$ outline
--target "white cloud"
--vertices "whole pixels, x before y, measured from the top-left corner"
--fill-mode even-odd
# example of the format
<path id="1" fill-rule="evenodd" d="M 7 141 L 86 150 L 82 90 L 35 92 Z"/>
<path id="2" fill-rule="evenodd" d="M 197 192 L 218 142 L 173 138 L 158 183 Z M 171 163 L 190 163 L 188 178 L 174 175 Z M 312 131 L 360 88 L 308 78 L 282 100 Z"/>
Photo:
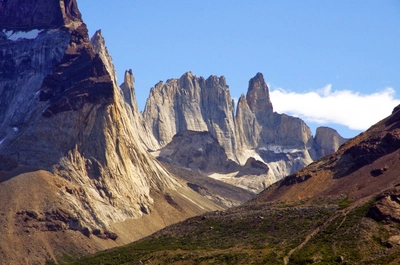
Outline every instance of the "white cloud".
<path id="1" fill-rule="evenodd" d="M 315 122 L 321 124 L 326 124 L 333 123 L 346 126 L 350 129 L 355 130 L 365 130 L 377 122 L 391 114 L 394 107 L 400 104 L 400 100 L 395 98 L 395 93 L 394 89 L 389 87 L 377 92 L 370 94 L 362 94 L 357 92 L 346 90 L 338 90 L 332 91 L 332 85 L 328 85 L 315 91 L 302 93 L 291 92 L 279 88 L 270 92 L 271 98 L 275 111 L 299 117 L 308 122 Z"/>

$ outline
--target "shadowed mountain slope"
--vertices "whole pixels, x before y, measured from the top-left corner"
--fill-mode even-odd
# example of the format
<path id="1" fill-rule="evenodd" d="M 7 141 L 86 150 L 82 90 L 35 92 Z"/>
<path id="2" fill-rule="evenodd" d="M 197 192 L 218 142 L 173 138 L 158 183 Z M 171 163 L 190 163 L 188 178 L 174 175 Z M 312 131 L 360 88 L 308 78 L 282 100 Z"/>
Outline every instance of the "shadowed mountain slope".
<path id="1" fill-rule="evenodd" d="M 245 189 L 254 193 L 258 193 L 263 190 L 268 186 L 275 182 L 275 178 L 271 173 L 268 166 L 263 162 L 250 157 L 244 165 L 240 165 L 228 158 L 223 148 L 213 136 L 210 132 L 205 131 L 201 132 L 195 131 L 183 131 L 176 134 L 170 143 L 153 154 L 157 154 L 157 159 L 164 162 L 183 168 L 189 169 L 198 173 L 236 186 Z"/>
<path id="2" fill-rule="evenodd" d="M 316 198 L 322 196 L 337 196 L 341 194 L 346 194 L 352 199 L 356 200 L 369 197 L 392 187 L 400 183 L 397 172 L 400 170 L 399 158 L 400 138 L 400 112 L 397 106 L 390 116 L 371 127 L 367 131 L 348 141 L 340 147 L 338 151 L 314 162 L 307 167 L 287 177 L 269 188 L 260 195 L 259 200 L 264 200 L 268 201 L 275 200 L 291 201 L 308 198 Z"/>

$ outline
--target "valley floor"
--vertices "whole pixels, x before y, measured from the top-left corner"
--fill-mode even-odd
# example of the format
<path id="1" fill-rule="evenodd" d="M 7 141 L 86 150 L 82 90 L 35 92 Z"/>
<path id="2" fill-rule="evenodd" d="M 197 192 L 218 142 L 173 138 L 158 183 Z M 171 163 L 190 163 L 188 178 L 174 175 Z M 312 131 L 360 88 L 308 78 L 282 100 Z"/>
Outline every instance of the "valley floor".
<path id="1" fill-rule="evenodd" d="M 397 235 L 400 235 L 400 227 L 397 223 L 383 222 L 378 222 L 367 216 L 373 202 L 352 205 L 352 202 L 345 197 L 334 200 L 328 201 L 303 201 L 295 205 L 289 205 L 281 203 L 269 204 L 250 204 L 231 209 L 225 212 L 218 211 L 191 218 L 176 225 L 170 226 L 147 238 L 126 246 L 100 253 L 76 261 L 72 264 L 400 264 L 400 248 Z"/>

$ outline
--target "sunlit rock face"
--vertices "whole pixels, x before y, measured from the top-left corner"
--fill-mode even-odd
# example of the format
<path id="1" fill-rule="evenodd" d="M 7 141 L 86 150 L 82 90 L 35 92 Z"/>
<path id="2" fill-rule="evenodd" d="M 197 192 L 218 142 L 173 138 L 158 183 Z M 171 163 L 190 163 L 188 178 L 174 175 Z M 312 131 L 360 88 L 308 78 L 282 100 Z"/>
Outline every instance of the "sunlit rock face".
<path id="1" fill-rule="evenodd" d="M 207 80 L 202 77 L 197 77 L 189 71 L 178 79 L 170 79 L 165 84 L 161 82 L 151 89 L 144 111 L 144 119 L 148 128 L 151 128 L 153 134 L 158 141 L 160 147 L 164 146 L 170 142 L 175 134 L 181 131 L 189 130 L 200 131 L 209 131 L 219 142 L 224 148 L 229 158 L 236 159 L 236 144 L 234 114 L 234 104 L 224 77 L 210 76 Z"/>
<path id="2" fill-rule="evenodd" d="M 316 131 L 315 139 L 317 156 L 322 157 L 330 154 L 334 152 L 344 143 L 348 140 L 339 135 L 339 133 L 335 130 L 331 128 L 327 127 L 318 127 Z"/>
<path id="3" fill-rule="evenodd" d="M 313 152 L 313 137 L 311 132 L 307 125 L 300 119 L 283 114 L 279 114 L 273 111 L 273 107 L 269 95 L 269 89 L 261 73 L 257 73 L 254 77 L 250 79 L 248 90 L 246 97 L 242 95 L 238 103 L 236 115 L 236 121 L 239 138 L 242 150 L 240 153 L 245 154 L 250 150 L 256 153 L 261 159 L 267 163 L 277 179 L 289 174 L 299 169 L 312 162 L 310 152 Z M 245 155 L 242 159 L 246 159 Z"/>

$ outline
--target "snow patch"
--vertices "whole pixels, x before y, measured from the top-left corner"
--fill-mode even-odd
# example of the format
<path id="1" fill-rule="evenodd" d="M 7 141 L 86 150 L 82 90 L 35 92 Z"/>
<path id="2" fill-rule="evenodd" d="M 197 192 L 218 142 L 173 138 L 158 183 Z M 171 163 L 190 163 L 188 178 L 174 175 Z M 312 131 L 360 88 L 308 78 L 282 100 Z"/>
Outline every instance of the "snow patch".
<path id="1" fill-rule="evenodd" d="M 248 159 L 248 158 L 253 157 L 254 159 L 265 163 L 265 162 L 260 156 L 254 149 L 246 149 L 248 150 L 244 150 L 239 156 L 240 164 L 243 165 L 245 164 Z"/>
<path id="2" fill-rule="evenodd" d="M 35 39 L 38 35 L 38 34 L 42 32 L 44 30 L 33 29 L 35 30 L 27 31 L 29 32 L 17 31 L 1 31 L 6 35 L 9 40 L 16 41 L 20 39 Z"/>
<path id="3" fill-rule="evenodd" d="M 277 154 L 280 153 L 294 153 L 303 151 L 299 149 L 284 148 L 283 146 L 273 145 L 269 145 L 265 147 L 258 148 L 258 150 L 265 151 L 271 151 Z"/>

